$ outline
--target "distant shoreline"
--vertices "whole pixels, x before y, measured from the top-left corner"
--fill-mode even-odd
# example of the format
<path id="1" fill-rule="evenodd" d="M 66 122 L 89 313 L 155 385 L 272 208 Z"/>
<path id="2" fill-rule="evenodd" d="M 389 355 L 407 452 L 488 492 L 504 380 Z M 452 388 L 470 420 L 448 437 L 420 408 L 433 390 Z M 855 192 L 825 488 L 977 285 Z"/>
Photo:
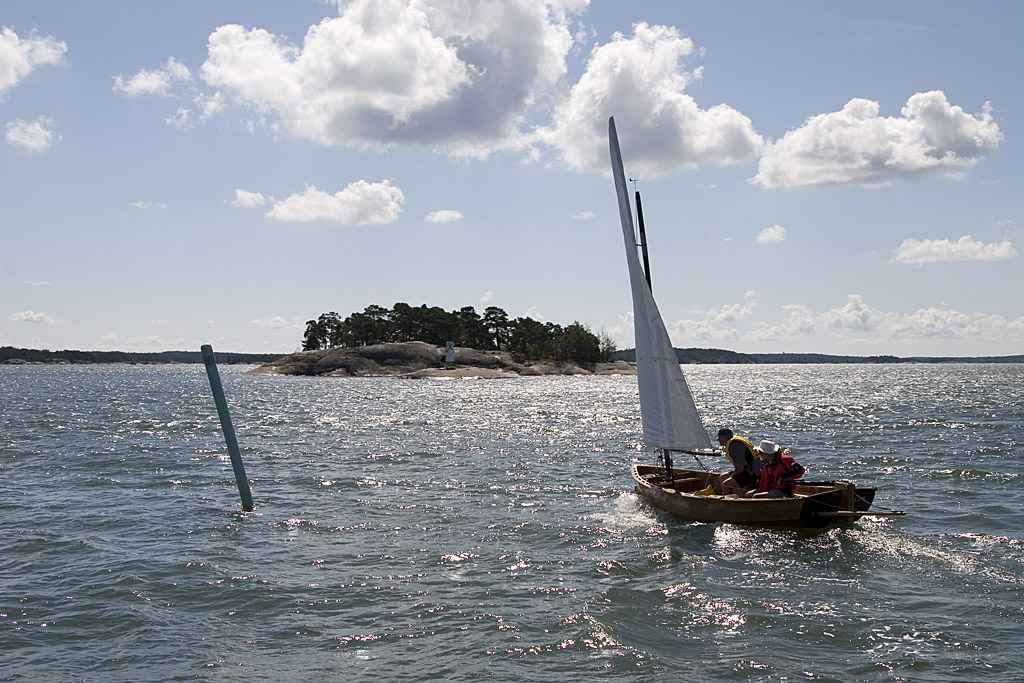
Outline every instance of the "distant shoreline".
<path id="1" fill-rule="evenodd" d="M 676 354 L 681 364 L 890 364 L 915 363 L 1024 363 L 1024 354 L 1003 356 L 893 356 L 889 355 L 859 356 L 807 353 L 787 353 L 753 354 L 720 349 L 692 348 L 675 348 Z M 16 365 L 29 364 L 87 364 L 110 363 L 145 364 L 191 364 L 202 363 L 201 353 L 197 351 L 132 352 L 31 349 L 3 346 L 0 350 L 0 364 Z M 218 363 L 229 364 L 266 364 L 291 355 L 287 353 L 250 353 L 216 352 Z M 611 353 L 611 360 L 635 363 L 635 349 L 627 349 Z"/>
<path id="2" fill-rule="evenodd" d="M 121 351 L 96 351 L 32 349 L 17 348 L 4 346 L 0 348 L 0 364 L 16 365 L 33 364 L 89 364 L 112 363 L 141 364 L 190 364 L 203 362 L 200 351 L 127 352 Z M 274 354 L 226 353 L 216 352 L 217 362 L 224 364 L 257 364 L 266 363 L 287 354 Z"/>
<path id="3" fill-rule="evenodd" d="M 698 348 L 675 348 L 676 355 L 681 364 L 891 364 L 916 363 L 1024 363 L 1024 355 L 959 357 L 955 356 L 911 356 L 905 357 L 889 355 L 856 356 L 810 353 L 744 353 L 720 349 Z M 635 362 L 635 348 L 610 353 L 611 359 Z"/>

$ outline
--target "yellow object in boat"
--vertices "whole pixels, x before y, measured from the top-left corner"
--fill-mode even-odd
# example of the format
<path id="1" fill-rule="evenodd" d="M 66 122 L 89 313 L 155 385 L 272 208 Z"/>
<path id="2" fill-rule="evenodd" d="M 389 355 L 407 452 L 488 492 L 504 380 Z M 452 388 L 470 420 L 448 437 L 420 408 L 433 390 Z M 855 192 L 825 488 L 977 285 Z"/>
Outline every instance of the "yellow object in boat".
<path id="1" fill-rule="evenodd" d="M 702 496 L 706 496 L 715 495 L 715 492 L 712 486 L 709 486 L 704 489 L 694 492 L 694 495 Z"/>

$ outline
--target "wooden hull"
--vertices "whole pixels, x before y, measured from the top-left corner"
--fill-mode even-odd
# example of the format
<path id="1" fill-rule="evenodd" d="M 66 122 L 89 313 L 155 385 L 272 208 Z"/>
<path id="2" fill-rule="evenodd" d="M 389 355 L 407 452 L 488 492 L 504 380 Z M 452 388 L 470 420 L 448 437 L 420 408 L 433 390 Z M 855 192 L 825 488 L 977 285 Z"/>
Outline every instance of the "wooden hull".
<path id="1" fill-rule="evenodd" d="M 734 496 L 705 496 L 693 494 L 708 485 L 711 474 L 701 471 L 675 469 L 673 484 L 665 481 L 663 466 L 632 465 L 632 473 L 637 493 L 655 507 L 683 519 L 708 522 L 724 522 L 749 525 L 804 528 L 818 528 L 851 522 L 860 517 L 859 513 L 867 513 L 874 498 L 875 489 L 856 489 L 848 482 L 809 482 L 798 486 L 793 497 L 781 498 L 742 498 Z"/>

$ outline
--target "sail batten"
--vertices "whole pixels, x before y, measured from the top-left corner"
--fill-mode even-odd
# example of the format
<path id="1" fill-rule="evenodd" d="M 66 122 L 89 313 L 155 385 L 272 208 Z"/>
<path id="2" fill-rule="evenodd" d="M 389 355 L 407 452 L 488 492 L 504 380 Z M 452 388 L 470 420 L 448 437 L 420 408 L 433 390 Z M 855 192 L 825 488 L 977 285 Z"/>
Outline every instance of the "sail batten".
<path id="1" fill-rule="evenodd" d="M 612 167 L 624 240 L 633 304 L 637 371 L 644 436 L 648 448 L 657 449 L 684 450 L 710 447 L 710 440 L 704 428 L 657 306 L 639 261 L 633 220 L 614 120 L 609 118 L 609 143 Z"/>

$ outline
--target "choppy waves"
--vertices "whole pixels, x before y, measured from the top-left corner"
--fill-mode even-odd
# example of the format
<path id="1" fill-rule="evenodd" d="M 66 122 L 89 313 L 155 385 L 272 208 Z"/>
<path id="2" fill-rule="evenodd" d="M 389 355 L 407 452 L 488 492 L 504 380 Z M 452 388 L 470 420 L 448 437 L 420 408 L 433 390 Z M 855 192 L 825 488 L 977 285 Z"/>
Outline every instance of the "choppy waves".
<path id="1" fill-rule="evenodd" d="M 879 485 L 878 505 L 909 509 L 912 516 L 819 533 L 773 532 L 671 520 L 645 506 L 630 490 L 627 465 L 640 457 L 635 378 L 571 377 L 455 382 L 259 377 L 222 369 L 258 508 L 242 515 L 201 366 L 0 367 L 0 658 L 4 678 L 287 680 L 328 678 L 561 680 L 575 678 L 647 680 L 656 677 L 738 680 L 780 679 L 1011 680 L 1016 674 L 1024 611 L 1024 470 L 1015 451 L 1024 434 L 1024 369 L 1019 366 L 701 366 L 687 370 L 708 427 L 721 424 L 791 445 L 813 475 L 849 478 Z"/>

